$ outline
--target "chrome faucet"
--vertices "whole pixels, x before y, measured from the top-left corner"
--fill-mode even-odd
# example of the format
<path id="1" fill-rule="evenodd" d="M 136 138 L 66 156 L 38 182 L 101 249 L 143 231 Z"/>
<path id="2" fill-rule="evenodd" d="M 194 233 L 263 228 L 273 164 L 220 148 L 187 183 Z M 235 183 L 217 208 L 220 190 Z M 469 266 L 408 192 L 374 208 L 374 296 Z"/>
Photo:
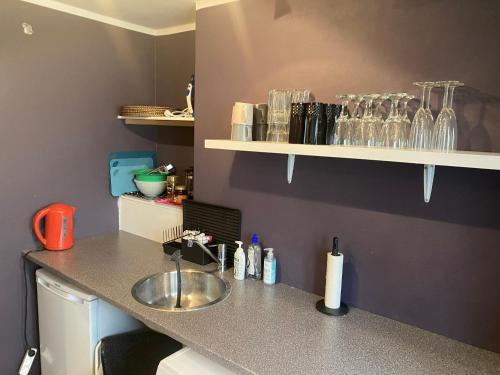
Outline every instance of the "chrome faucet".
<path id="1" fill-rule="evenodd" d="M 206 246 L 202 243 L 200 241 L 194 240 L 188 240 L 188 247 L 192 247 L 192 243 L 195 243 L 208 255 L 217 263 L 219 264 L 221 263 L 218 258 L 214 256 L 208 247 L 209 247 L 215 247 L 219 245 L 212 245 Z"/>

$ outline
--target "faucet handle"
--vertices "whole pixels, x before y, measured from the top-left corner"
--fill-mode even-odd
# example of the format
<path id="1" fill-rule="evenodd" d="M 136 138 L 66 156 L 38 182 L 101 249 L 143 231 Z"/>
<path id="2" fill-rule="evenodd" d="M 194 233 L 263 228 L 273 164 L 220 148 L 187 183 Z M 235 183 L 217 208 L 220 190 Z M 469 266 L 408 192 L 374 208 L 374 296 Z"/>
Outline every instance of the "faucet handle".
<path id="1" fill-rule="evenodd" d="M 171 256 L 170 260 L 176 262 L 180 261 L 180 260 L 182 257 L 181 250 L 177 250 L 173 252 L 175 253 L 170 254 L 172 255 Z"/>

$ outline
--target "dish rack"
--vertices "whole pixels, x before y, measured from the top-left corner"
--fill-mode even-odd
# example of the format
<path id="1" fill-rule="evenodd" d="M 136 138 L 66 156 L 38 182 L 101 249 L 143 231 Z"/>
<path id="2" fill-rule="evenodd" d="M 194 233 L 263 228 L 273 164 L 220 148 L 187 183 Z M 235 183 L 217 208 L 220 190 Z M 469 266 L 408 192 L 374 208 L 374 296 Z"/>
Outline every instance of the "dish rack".
<path id="1" fill-rule="evenodd" d="M 193 230 L 205 233 L 212 236 L 212 240 L 210 244 L 226 244 L 227 252 L 227 259 L 226 263 L 228 268 L 233 266 L 234 253 L 237 247 L 235 241 L 241 240 L 241 210 L 213 205 L 192 200 L 185 200 L 183 203 L 183 225 L 168 229 L 164 231 L 164 241 L 163 246 L 164 252 L 170 255 L 177 250 L 181 250 L 183 259 L 197 264 L 204 265 L 213 262 L 212 258 L 207 254 L 194 242 L 190 245 L 189 241 L 183 238 L 183 234 L 184 230 Z M 212 252 L 214 256 L 217 256 L 216 252 Z"/>

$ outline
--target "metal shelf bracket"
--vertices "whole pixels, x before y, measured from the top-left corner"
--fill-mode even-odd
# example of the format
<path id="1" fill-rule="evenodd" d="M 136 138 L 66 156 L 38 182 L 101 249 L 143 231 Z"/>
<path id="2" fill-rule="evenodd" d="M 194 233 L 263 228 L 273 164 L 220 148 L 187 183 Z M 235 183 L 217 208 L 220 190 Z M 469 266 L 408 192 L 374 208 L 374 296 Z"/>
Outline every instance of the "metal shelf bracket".
<path id="1" fill-rule="evenodd" d="M 432 190 L 435 172 L 435 165 L 426 164 L 425 163 L 423 172 L 424 182 L 424 199 L 425 203 L 429 203 L 430 201 Z"/>
<path id="2" fill-rule="evenodd" d="M 295 161 L 295 154 L 288 154 L 287 169 L 287 178 L 288 184 L 291 184 L 293 176 L 294 167 Z"/>

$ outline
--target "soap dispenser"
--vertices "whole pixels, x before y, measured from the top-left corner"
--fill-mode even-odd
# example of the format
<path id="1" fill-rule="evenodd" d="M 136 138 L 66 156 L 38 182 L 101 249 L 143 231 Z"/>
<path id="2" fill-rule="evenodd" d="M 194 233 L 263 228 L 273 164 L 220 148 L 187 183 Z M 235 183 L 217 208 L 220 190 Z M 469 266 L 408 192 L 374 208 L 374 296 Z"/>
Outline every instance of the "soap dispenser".
<path id="1" fill-rule="evenodd" d="M 267 248 L 264 251 L 268 252 L 264 260 L 264 269 L 263 282 L 268 285 L 272 285 L 275 284 L 276 280 L 276 259 L 273 252 L 275 250 L 272 248 Z"/>
<path id="2" fill-rule="evenodd" d="M 242 246 L 244 242 L 240 241 L 235 241 L 238 246 L 238 247 L 234 254 L 234 278 L 237 280 L 244 280 L 245 278 L 246 264 L 245 254 Z"/>

